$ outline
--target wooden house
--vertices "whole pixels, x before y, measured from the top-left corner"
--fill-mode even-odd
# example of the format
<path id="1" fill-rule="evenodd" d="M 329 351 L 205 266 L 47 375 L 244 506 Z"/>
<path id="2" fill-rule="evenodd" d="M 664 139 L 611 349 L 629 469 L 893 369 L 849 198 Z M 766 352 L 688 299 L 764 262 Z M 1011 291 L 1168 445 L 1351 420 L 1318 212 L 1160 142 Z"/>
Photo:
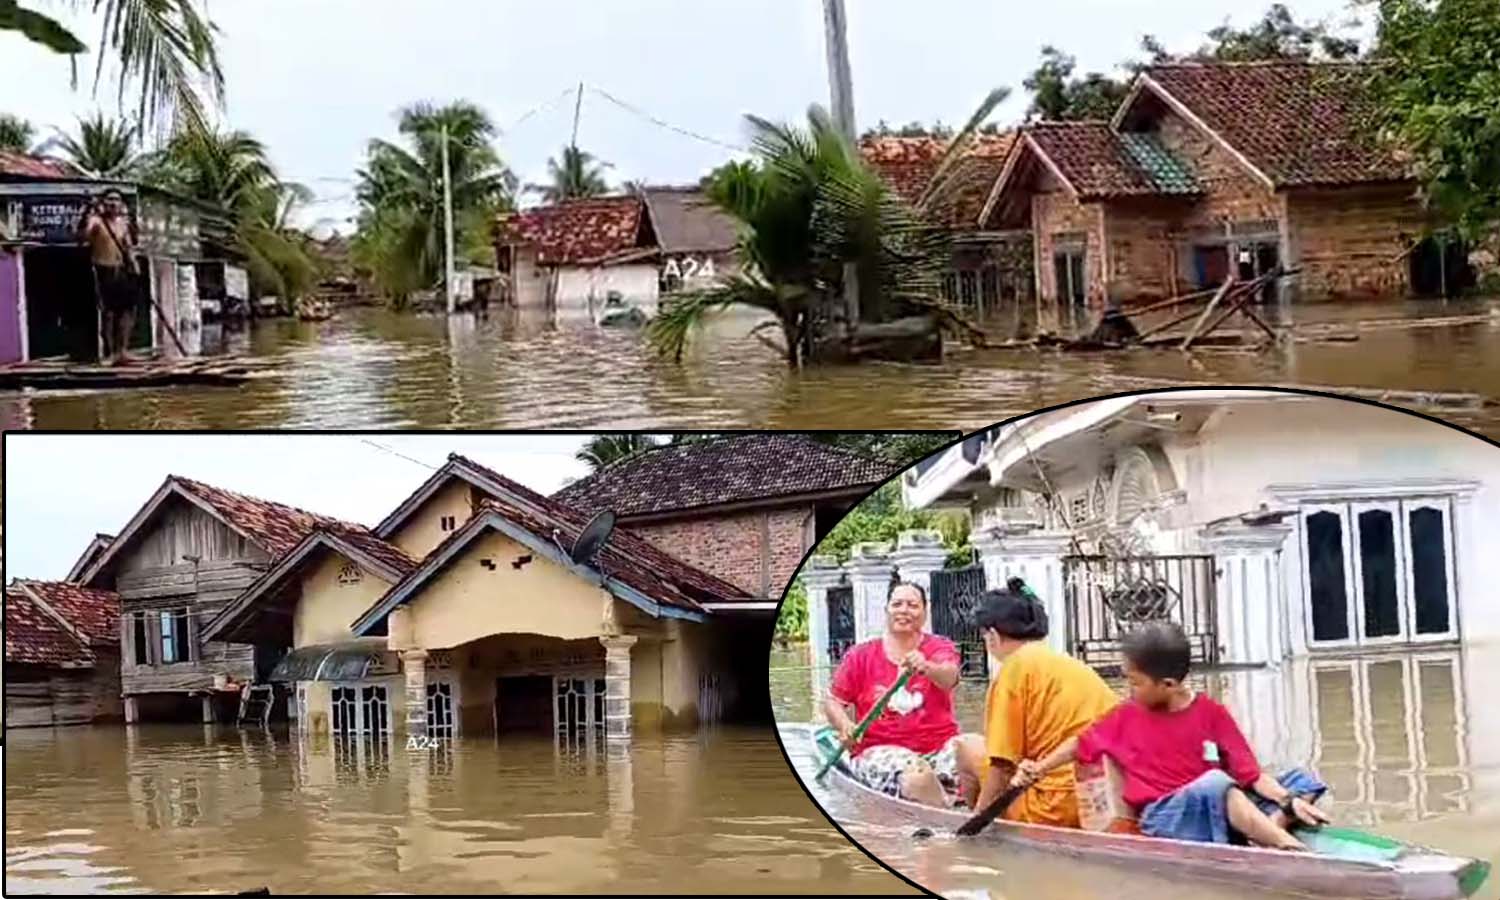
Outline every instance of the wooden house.
<path id="1" fill-rule="evenodd" d="M 70 582 L 15 581 L 6 589 L 4 599 L 5 653 L 4 692 L 4 726 L 9 727 L 67 725 L 120 719 L 122 713 L 119 659 L 119 598 L 114 592 L 84 588 Z"/>
<path id="2" fill-rule="evenodd" d="M 114 592 L 120 599 L 120 679 L 126 721 L 202 715 L 204 722 L 226 718 L 240 686 L 262 679 L 279 658 L 248 644 L 203 639 L 203 626 L 261 575 L 272 563 L 316 528 L 361 532 L 363 528 L 280 504 L 231 492 L 173 475 L 155 492 L 112 541 L 95 555 L 78 579 L 86 587 Z"/>

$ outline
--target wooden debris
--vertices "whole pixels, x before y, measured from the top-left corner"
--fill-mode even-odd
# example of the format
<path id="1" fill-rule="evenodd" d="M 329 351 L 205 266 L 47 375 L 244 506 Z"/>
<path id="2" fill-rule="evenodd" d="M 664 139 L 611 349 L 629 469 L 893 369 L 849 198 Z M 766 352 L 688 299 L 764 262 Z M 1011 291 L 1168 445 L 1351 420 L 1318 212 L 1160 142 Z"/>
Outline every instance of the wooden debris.
<path id="1" fill-rule="evenodd" d="M 202 357 L 187 359 L 165 360 L 148 359 L 117 366 L 49 359 L 0 366 L 0 390 L 27 388 L 40 389 L 91 389 L 152 387 L 181 385 L 236 386 L 266 372 L 274 365 L 271 361 L 232 357 Z"/>

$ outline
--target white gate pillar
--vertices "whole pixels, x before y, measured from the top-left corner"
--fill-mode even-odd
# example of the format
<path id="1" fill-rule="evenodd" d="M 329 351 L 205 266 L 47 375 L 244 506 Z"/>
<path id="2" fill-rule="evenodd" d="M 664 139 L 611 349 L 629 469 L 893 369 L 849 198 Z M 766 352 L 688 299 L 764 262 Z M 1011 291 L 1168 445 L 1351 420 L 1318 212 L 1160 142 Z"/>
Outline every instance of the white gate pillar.
<path id="1" fill-rule="evenodd" d="M 842 568 L 835 557 L 826 555 L 813 555 L 801 571 L 800 577 L 806 592 L 808 620 L 810 663 L 812 668 L 815 688 L 826 683 L 830 664 L 830 627 L 827 598 L 829 590 L 842 584 L 844 576 Z"/>
<path id="2" fill-rule="evenodd" d="M 1280 555 L 1286 539 L 1293 529 L 1287 525 L 1254 526 L 1235 524 L 1218 527 L 1205 533 L 1202 538 L 1205 548 L 1215 556 L 1215 575 L 1218 639 L 1221 663 L 1258 665 L 1278 663 L 1290 654 L 1290 628 L 1281 575 Z"/>
<path id="3" fill-rule="evenodd" d="M 933 530 L 907 530 L 899 535 L 892 559 L 899 581 L 919 586 L 928 599 L 929 613 L 925 630 L 930 632 L 932 627 L 931 608 L 931 582 L 933 573 L 942 569 L 947 561 L 947 551 L 944 547 L 941 533 Z"/>
<path id="4" fill-rule="evenodd" d="M 853 590 L 853 601 L 855 617 L 856 642 L 861 642 L 883 634 L 886 626 L 886 605 L 890 591 L 893 568 L 888 544 L 881 542 L 866 542 L 855 545 L 847 568 Z"/>
<path id="5" fill-rule="evenodd" d="M 1066 533 L 1034 531 L 1019 533 L 996 527 L 971 535 L 971 542 L 978 550 L 988 586 L 992 589 L 1003 589 L 1010 577 L 1020 576 L 1044 605 L 1049 620 L 1048 645 L 1059 652 L 1067 652 L 1068 621 L 1064 582 L 1063 559 L 1069 552 L 1070 538 Z"/>

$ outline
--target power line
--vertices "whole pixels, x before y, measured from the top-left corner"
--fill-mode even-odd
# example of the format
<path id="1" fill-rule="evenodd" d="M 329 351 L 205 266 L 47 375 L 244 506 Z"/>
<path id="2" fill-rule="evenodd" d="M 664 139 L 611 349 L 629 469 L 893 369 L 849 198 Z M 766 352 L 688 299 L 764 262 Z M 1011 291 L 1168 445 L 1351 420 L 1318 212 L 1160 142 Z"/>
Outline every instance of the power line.
<path id="1" fill-rule="evenodd" d="M 565 88 L 555 96 L 548 100 L 535 106 L 519 117 L 509 125 L 501 129 L 502 134 L 506 133 L 537 114 L 559 102 L 566 97 L 574 94 L 577 89 L 574 85 Z"/>
<path id="2" fill-rule="evenodd" d="M 590 90 L 619 107 L 660 127 L 693 139 L 737 152 L 748 152 L 748 148 L 739 145 L 731 144 L 697 132 L 671 124 L 644 111 L 616 97 L 600 88 L 590 86 Z"/>
<path id="3" fill-rule="evenodd" d="M 406 455 L 394 449 L 366 438 L 362 438 L 358 441 L 407 461 L 423 467 L 431 471 L 436 471 L 441 467 L 435 466 Z"/>

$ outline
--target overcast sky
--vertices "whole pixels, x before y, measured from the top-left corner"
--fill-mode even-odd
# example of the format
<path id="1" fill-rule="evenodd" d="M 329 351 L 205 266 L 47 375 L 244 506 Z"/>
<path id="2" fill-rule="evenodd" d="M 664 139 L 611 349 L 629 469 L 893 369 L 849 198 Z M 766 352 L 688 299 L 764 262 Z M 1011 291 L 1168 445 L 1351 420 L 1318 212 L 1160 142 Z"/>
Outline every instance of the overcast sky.
<path id="1" fill-rule="evenodd" d="M 97 532 L 117 533 L 170 473 L 331 516 L 373 526 L 422 483 L 453 452 L 460 452 L 534 489 L 548 494 L 589 470 L 573 456 L 586 437 L 575 435 L 193 435 L 159 434 L 56 435 L 12 432 L 5 437 L 5 578 L 61 579 Z"/>
<path id="2" fill-rule="evenodd" d="M 751 112 L 775 119 L 800 118 L 810 102 L 827 103 L 821 0 L 381 0 L 207 0 L 222 35 L 228 123 L 261 137 L 285 177 L 309 184 L 321 197 L 312 220 L 352 215 L 352 179 L 370 137 L 394 137 L 394 110 L 412 100 L 466 98 L 481 104 L 504 130 L 499 149 L 525 182 L 543 180 L 547 159 L 569 140 L 573 98 L 561 96 L 581 81 L 672 125 L 732 144 L 743 143 L 742 113 Z M 1019 85 L 1049 42 L 1078 57 L 1081 70 L 1108 69 L 1136 54 L 1141 34 L 1153 33 L 1174 49 L 1195 48 L 1205 31 L 1230 17 L 1241 24 L 1257 19 L 1269 3 L 1238 0 L 1049 0 L 1041 5 L 981 0 L 848 0 L 856 111 L 862 127 L 883 119 L 897 125 L 913 120 L 962 122 L 990 87 L 1011 86 L 1015 92 L 996 119 L 1013 122 L 1028 104 Z M 652 124 L 585 90 L 579 144 L 613 165 L 612 178 L 674 183 L 690 182 L 725 159 L 730 151 Z M 116 111 L 113 90 L 91 93 L 92 57 L 80 60 L 80 89 L 70 88 L 69 63 L 9 33 L 0 34 L 0 107 L 42 125 L 71 127 L 79 114 Z M 1291 0 L 1300 18 L 1345 17 L 1348 0 Z M 28 0 L 54 14 L 94 5 Z M 84 21 L 79 32 L 91 46 L 97 41 L 96 28 Z"/>

